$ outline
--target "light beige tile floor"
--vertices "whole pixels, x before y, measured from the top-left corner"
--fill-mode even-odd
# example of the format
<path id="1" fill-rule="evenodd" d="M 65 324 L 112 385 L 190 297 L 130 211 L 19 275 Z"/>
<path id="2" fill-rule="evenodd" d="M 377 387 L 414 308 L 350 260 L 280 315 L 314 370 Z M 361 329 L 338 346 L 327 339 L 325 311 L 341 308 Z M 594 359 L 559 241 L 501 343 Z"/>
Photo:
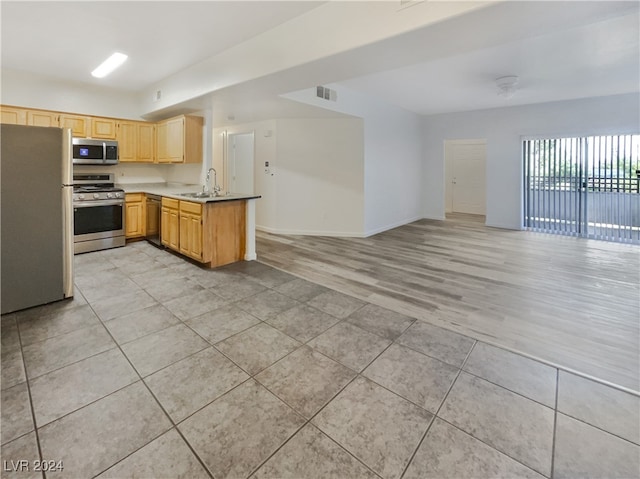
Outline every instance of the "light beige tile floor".
<path id="1" fill-rule="evenodd" d="M 45 477 L 33 469 L 36 460 L 62 461 L 64 470 L 47 472 L 46 477 L 157 478 L 397 478 L 640 477 L 640 398 L 435 326 L 328 289 L 257 262 L 241 263 L 210 271 L 142 242 L 128 247 L 76 256 L 76 294 L 75 299 L 2 316 L 2 477 Z M 28 460 L 29 470 L 17 471 L 20 460 Z"/>

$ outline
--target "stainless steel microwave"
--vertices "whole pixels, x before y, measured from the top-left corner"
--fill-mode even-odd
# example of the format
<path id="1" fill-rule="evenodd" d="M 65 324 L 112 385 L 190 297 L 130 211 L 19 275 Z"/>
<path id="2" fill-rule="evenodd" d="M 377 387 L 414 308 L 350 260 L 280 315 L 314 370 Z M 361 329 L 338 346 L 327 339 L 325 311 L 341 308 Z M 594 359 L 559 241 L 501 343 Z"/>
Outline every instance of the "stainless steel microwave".
<path id="1" fill-rule="evenodd" d="M 72 142 L 73 156 L 73 164 L 84 165 L 113 165 L 118 163 L 119 156 L 118 149 L 118 141 L 81 138 L 73 138 Z"/>

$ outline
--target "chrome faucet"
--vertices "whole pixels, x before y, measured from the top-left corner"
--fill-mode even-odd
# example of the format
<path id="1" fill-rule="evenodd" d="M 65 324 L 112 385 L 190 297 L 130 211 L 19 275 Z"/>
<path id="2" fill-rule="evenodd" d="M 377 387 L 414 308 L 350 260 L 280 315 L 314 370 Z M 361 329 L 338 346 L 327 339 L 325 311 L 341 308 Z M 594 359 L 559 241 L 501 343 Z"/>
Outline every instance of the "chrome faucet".
<path id="1" fill-rule="evenodd" d="M 209 168 L 209 169 L 206 176 L 206 187 L 211 191 L 209 188 L 210 182 L 210 175 L 213 170 L 214 176 L 214 183 L 213 190 L 214 196 L 218 196 L 221 189 L 219 185 L 217 183 L 217 173 L 215 169 L 213 168 Z"/>

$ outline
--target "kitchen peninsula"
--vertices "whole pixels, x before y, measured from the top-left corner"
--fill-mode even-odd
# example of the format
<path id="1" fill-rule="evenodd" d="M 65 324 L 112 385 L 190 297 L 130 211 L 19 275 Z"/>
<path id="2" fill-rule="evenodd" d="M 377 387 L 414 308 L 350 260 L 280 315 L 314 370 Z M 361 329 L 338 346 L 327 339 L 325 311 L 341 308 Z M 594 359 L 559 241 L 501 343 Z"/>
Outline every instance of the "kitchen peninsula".
<path id="1" fill-rule="evenodd" d="M 202 187 L 197 185 L 162 184 L 118 184 L 126 193 L 126 218 L 128 239 L 140 239 L 156 230 L 160 235 L 161 241 L 164 246 L 212 268 L 239 261 L 256 259 L 255 240 L 255 200 L 261 196 L 249 194 L 223 194 L 216 196 L 202 194 Z M 150 195 L 161 197 L 161 211 L 148 212 L 146 198 Z"/>

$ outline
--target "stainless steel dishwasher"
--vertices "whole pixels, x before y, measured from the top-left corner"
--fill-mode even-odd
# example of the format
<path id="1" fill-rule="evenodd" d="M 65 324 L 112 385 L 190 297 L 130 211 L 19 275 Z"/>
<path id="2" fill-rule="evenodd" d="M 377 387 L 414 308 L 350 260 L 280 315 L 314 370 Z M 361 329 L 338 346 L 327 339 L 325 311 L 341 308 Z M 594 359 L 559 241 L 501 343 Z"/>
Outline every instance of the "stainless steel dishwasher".
<path id="1" fill-rule="evenodd" d="M 146 234 L 145 239 L 156 246 L 163 247 L 161 240 L 161 196 L 146 193 L 146 209 L 147 213 L 146 222 Z"/>

